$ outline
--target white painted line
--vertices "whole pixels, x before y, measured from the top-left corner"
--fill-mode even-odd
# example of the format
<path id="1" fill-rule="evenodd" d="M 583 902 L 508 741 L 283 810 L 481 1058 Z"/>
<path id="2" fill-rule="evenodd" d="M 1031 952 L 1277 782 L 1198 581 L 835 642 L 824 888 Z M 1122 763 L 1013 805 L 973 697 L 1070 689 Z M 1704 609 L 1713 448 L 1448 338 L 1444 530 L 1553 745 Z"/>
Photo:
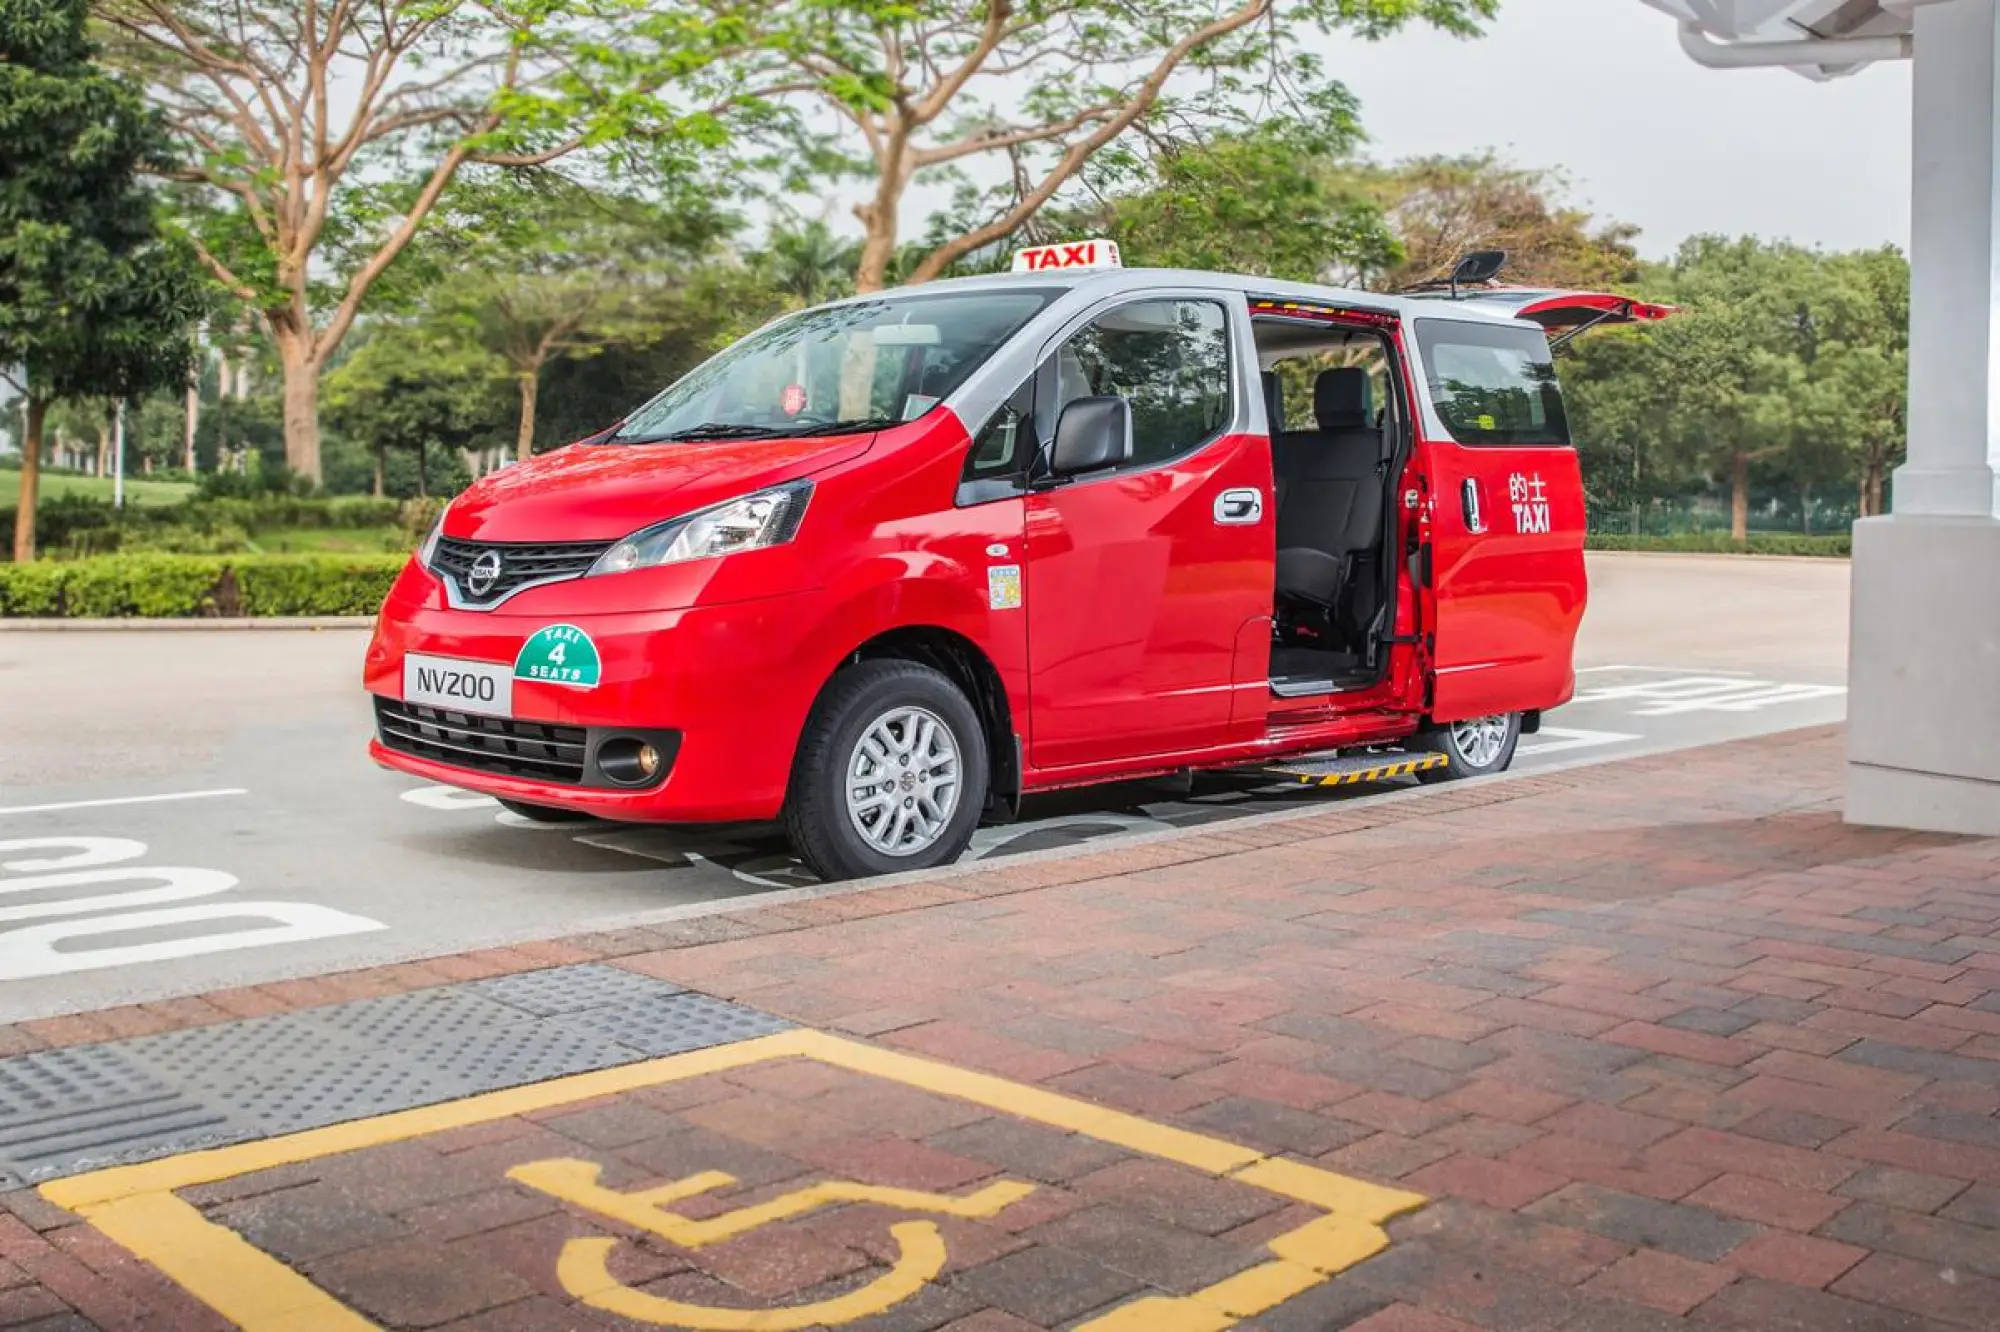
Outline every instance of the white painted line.
<path id="1" fill-rule="evenodd" d="M 1626 671 L 1633 672 L 1649 672 L 1676 675 L 1700 675 L 1749 677 L 1755 673 L 1746 671 L 1717 670 L 1713 669 L 1631 665 L 1602 665 L 1576 669 L 1577 674 Z"/>
<path id="2" fill-rule="evenodd" d="M 68 802 L 28 806 L 0 807 L 0 815 L 39 813 L 78 809 L 243 795 L 249 793 L 243 788 L 220 788 L 218 789 Z"/>
<path id="3" fill-rule="evenodd" d="M 1535 736 L 1524 737 L 1517 747 L 1516 756 L 1521 757 L 1637 741 L 1643 738 L 1637 734 L 1553 727 L 1544 725 Z"/>

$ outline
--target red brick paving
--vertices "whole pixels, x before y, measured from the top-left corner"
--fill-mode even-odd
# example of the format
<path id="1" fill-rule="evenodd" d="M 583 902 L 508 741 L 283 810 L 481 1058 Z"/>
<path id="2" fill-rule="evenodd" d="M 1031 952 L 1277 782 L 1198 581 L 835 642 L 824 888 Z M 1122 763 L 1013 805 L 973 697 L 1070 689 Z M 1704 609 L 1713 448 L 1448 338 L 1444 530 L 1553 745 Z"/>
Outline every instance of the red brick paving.
<path id="1" fill-rule="evenodd" d="M 1433 1204 L 1392 1224 L 1393 1247 L 1309 1296 L 1244 1324 L 1261 1332 L 1352 1327 L 1374 1332 L 1640 1332 L 1654 1328 L 1989 1330 L 2000 1302 L 2000 842 L 1849 828 L 1838 820 L 1841 735 L 1823 730 L 1370 804 L 882 889 L 0 1029 L 0 1053 L 86 1042 L 582 960 L 606 960 L 837 1031 L 1426 1192 Z M 955 1223 L 952 1273 L 880 1328 L 993 1332 L 1066 1325 L 1144 1288 L 1212 1276 L 1299 1219 L 1266 1196 L 962 1104 L 807 1065 L 787 1063 L 469 1130 L 381 1156 L 187 1191 L 189 1199 L 300 1253 L 297 1262 L 404 1327 L 455 1320 L 464 1328 L 600 1327 L 557 1304 L 548 1246 L 584 1222 L 504 1182 L 504 1164 L 554 1148 L 615 1162 L 615 1188 L 715 1167 L 743 1180 L 729 1207 L 831 1171 L 930 1188 L 967 1188 L 997 1172 L 1043 1183 L 999 1219 Z M 0 1326 L 70 1315 L 71 1326 L 205 1328 L 216 1322 L 147 1269 L 30 1195 L 11 1195 L 0 1218 Z M 750 1303 L 839 1288 L 880 1265 L 883 1236 L 851 1207 L 701 1256 L 630 1245 L 631 1280 Z"/>

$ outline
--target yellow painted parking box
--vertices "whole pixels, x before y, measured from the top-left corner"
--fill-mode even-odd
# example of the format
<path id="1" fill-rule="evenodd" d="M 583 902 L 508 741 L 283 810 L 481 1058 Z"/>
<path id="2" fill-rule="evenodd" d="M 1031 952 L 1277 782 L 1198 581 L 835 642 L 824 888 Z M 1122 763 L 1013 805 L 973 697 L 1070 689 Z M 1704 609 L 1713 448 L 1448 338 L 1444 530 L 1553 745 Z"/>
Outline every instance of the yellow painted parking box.
<path id="1" fill-rule="evenodd" d="M 86 1174 L 41 1185 L 43 1197 L 72 1211 L 247 1332 L 357 1332 L 382 1327 L 180 1196 L 178 1191 L 282 1167 L 785 1060 L 805 1060 L 870 1079 L 879 1079 L 1089 1139 L 1304 1205 L 1318 1215 L 1269 1240 L 1248 1267 L 1189 1293 L 1135 1295 L 1082 1325 L 1080 1332 L 1219 1332 L 1293 1298 L 1387 1247 L 1386 1220 L 1423 1205 L 1420 1197 L 1008 1080 L 812 1031 L 794 1031 L 275 1138 Z M 738 1182 L 722 1170 L 705 1170 L 635 1191 L 605 1185 L 598 1161 L 560 1157 L 518 1162 L 493 1183 L 532 1190 L 606 1230 L 551 1243 L 546 1264 L 570 1300 L 640 1324 L 712 1332 L 774 1332 L 851 1323 L 893 1309 L 938 1279 L 951 1259 L 942 1221 L 990 1219 L 1028 1201 L 1042 1185 L 1005 1177 L 956 1191 L 899 1188 L 829 1177 L 739 1206 L 712 1196 Z M 865 1279 L 821 1300 L 740 1307 L 680 1298 L 620 1281 L 613 1266 L 633 1231 L 689 1254 L 832 1208 L 857 1204 L 881 1210 L 894 1255 Z"/>

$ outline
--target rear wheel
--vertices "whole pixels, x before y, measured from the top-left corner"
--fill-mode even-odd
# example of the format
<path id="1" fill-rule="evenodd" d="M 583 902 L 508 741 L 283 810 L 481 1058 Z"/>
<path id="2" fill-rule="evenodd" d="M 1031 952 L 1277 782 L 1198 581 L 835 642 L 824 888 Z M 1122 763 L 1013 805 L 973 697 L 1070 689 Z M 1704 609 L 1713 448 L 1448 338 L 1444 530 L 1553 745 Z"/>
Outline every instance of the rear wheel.
<path id="1" fill-rule="evenodd" d="M 930 868 L 956 860 L 970 842 L 985 803 L 989 765 L 985 735 L 970 703 L 950 678 L 926 665 L 902 660 L 867 661 L 837 674 L 816 706 L 799 748 L 784 816 L 785 830 L 796 852 L 821 878 L 832 880 Z"/>
<path id="2" fill-rule="evenodd" d="M 1507 713 L 1449 723 L 1425 732 L 1412 744 L 1412 748 L 1445 754 L 1448 764 L 1418 774 L 1420 782 L 1431 783 L 1489 775 L 1507 770 L 1510 765 L 1521 734 L 1521 713 Z"/>
<path id="3" fill-rule="evenodd" d="M 498 802 L 505 810 L 531 822 L 547 824 L 560 824 L 581 823 L 594 821 L 594 816 L 584 812 L 500 798 Z"/>

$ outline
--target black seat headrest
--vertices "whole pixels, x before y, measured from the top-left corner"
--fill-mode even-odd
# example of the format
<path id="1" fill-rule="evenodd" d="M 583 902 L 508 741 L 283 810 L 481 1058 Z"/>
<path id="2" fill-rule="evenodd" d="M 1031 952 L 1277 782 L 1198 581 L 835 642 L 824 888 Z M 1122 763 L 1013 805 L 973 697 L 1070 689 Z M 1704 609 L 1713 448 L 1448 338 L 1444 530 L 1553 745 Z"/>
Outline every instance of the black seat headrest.
<path id="1" fill-rule="evenodd" d="M 1314 387 L 1315 418 L 1321 431 L 1374 428 L 1371 381 L 1364 367 L 1328 368 L 1317 376 Z"/>

